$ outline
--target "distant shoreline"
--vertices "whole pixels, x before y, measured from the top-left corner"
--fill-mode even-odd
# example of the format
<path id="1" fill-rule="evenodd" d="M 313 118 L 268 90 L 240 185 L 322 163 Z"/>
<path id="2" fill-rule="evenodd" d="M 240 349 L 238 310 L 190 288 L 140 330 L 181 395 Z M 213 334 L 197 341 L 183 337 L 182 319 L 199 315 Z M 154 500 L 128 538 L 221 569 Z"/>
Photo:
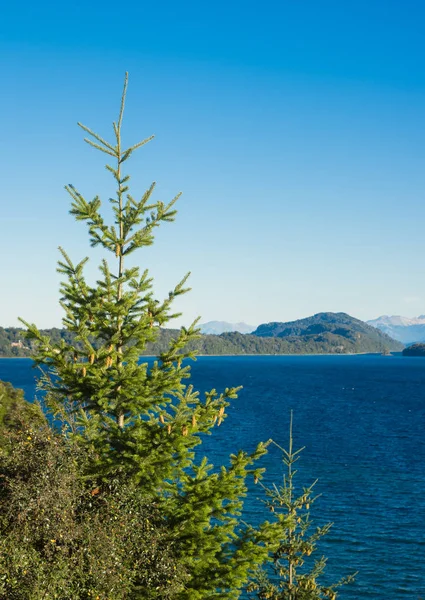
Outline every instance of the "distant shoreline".
<path id="1" fill-rule="evenodd" d="M 250 354 L 246 353 L 242 354 L 197 354 L 196 357 L 213 357 L 217 358 L 222 357 L 251 357 L 256 356 L 273 357 L 286 356 L 284 357 L 307 356 L 360 356 L 364 355 L 385 356 L 393 356 L 398 354 L 402 355 L 402 351 L 394 351 L 389 354 L 385 355 L 380 352 L 369 352 L 347 353 L 297 353 L 275 354 L 254 353 Z M 14 356 L 10 357 L 0 357 L 0 359 L 11 360 L 32 360 L 31 356 L 23 357 L 18 357 Z M 158 358 L 158 355 L 141 355 L 140 358 Z"/>

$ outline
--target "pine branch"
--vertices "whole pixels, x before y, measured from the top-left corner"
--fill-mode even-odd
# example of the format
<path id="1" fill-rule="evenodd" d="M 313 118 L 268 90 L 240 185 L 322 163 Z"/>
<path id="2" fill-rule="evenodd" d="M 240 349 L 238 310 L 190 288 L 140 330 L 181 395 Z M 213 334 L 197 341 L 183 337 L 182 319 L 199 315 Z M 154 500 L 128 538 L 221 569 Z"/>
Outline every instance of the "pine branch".
<path id="1" fill-rule="evenodd" d="M 111 151 L 112 155 L 115 156 L 115 151 L 116 149 L 99 135 L 92 131 L 91 129 L 79 122 L 78 121 L 78 126 L 88 133 L 93 137 L 98 140 L 101 144 Z M 84 140 L 91 144 L 90 140 L 84 139 Z"/>

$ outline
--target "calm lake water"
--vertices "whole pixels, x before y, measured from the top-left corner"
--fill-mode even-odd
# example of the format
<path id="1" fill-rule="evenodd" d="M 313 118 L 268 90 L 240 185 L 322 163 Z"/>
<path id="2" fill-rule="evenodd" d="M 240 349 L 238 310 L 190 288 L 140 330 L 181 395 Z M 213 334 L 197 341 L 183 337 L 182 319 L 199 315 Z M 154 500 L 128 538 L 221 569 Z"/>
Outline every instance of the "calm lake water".
<path id="1" fill-rule="evenodd" d="M 241 448 L 251 451 L 259 441 L 272 438 L 281 445 L 287 446 L 290 409 L 294 410 L 294 440 L 297 447 L 305 446 L 298 464 L 297 478 L 300 486 L 306 486 L 318 479 L 316 490 L 321 496 L 312 507 L 311 516 L 315 523 L 334 522 L 330 534 L 320 542 L 319 549 L 328 559 L 326 580 L 333 581 L 354 571 L 360 571 L 354 583 L 342 589 L 340 598 L 350 600 L 369 598 L 377 600 L 425 599 L 425 359 L 360 355 L 361 356 L 200 357 L 192 366 L 192 382 L 199 391 L 243 384 L 243 390 L 229 411 L 229 418 L 206 439 L 202 448 L 217 466 L 226 462 L 229 454 Z M 28 359 L 0 359 L 0 378 L 24 389 L 29 400 L 34 396 L 34 372 Z M 260 488 L 255 486 L 246 503 L 246 519 L 254 521 L 265 517 Z M 279 483 L 283 473 L 279 451 L 273 450 L 262 460 L 267 469 L 266 481 Z"/>

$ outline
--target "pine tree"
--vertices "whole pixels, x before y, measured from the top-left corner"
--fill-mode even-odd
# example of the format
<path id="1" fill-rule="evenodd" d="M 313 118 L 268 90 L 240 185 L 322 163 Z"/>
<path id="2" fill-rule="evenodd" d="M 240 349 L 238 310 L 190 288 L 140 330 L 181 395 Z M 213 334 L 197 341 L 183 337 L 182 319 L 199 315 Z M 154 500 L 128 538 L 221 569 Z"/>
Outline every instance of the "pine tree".
<path id="1" fill-rule="evenodd" d="M 308 487 L 304 487 L 298 496 L 294 478 L 297 472 L 293 466 L 299 459 L 304 447 L 294 451 L 293 446 L 292 424 L 293 416 L 291 410 L 289 433 L 289 445 L 287 450 L 272 440 L 270 442 L 280 449 L 283 456 L 283 462 L 286 468 L 282 486 L 268 487 L 261 483 L 266 495 L 266 506 L 275 518 L 273 523 L 265 523 L 261 527 L 268 542 L 268 547 L 273 549 L 271 568 L 258 569 L 256 579 L 248 587 L 248 591 L 255 592 L 254 596 L 260 600 L 333 600 L 337 598 L 339 588 L 353 580 L 356 574 L 347 577 L 332 585 L 323 585 L 320 580 L 326 566 L 325 557 L 309 560 L 313 563 L 308 565 L 309 557 L 317 551 L 317 542 L 330 531 L 332 523 L 313 529 L 310 517 L 310 508 L 318 497 L 313 494 L 317 481 Z"/>
<path id="2" fill-rule="evenodd" d="M 266 450 L 261 443 L 253 453 L 240 452 L 231 456 L 229 466 L 217 470 L 194 449 L 201 443 L 201 436 L 209 433 L 226 419 L 226 409 L 232 399 L 237 397 L 238 388 L 226 388 L 223 392 L 211 391 L 203 398 L 186 382 L 190 375 L 188 360 L 195 357 L 185 346 L 197 337 L 196 321 L 188 328 L 182 327 L 167 349 L 151 364 L 138 361 L 147 343 L 157 339 L 161 327 L 177 316 L 171 310 L 174 299 L 187 292 L 185 276 L 162 302 L 154 298 L 151 279 L 148 273 L 127 265 L 128 255 L 153 243 L 155 229 L 163 223 L 173 221 L 176 213 L 174 205 L 180 194 L 166 204 L 153 200 L 155 182 L 138 199 L 130 193 L 130 177 L 124 170 L 128 159 L 152 137 L 126 148 L 122 146 L 121 135 L 127 84 L 126 76 L 118 120 L 113 123 L 114 139 L 112 144 L 84 125 L 78 124 L 89 136 L 84 140 L 91 146 L 111 158 L 106 167 L 115 181 L 116 193 L 110 200 L 114 221 L 109 225 L 101 212 L 100 197 L 88 201 L 72 184 L 65 187 L 72 200 L 71 213 L 77 221 L 86 221 L 92 246 L 99 246 L 112 256 L 115 267 L 104 259 L 100 266 L 100 276 L 94 286 L 87 281 L 84 271 L 87 258 L 75 264 L 62 248 L 58 271 L 65 277 L 61 287 L 61 305 L 64 311 L 63 326 L 75 336 L 75 342 L 54 343 L 34 326 L 24 322 L 28 329 L 28 336 L 37 347 L 35 359 L 44 372 L 40 382 L 48 408 L 67 425 L 63 431 L 88 446 L 93 457 L 89 475 L 99 477 L 99 485 L 104 485 L 119 472 L 141 486 L 160 507 L 174 542 L 179 562 L 190 577 L 185 589 L 179 596 L 182 600 L 204 600 L 208 598 L 237 599 L 251 572 L 269 556 L 266 545 L 257 543 L 255 529 L 243 527 L 239 518 L 245 494 L 247 476 L 261 477 L 261 472 L 254 463 Z"/>

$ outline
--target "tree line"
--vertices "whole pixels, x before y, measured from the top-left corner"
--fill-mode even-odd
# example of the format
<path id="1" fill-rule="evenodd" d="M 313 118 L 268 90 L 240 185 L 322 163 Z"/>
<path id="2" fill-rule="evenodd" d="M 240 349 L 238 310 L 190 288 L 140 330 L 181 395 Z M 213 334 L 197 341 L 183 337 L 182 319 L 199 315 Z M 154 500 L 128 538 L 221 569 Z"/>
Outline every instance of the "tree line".
<path id="1" fill-rule="evenodd" d="M 188 342 L 187 348 L 199 355 L 271 355 L 296 354 L 333 354 L 371 352 L 383 352 L 387 350 L 400 351 L 403 346 L 394 341 L 371 337 L 365 334 L 341 335 L 326 331 L 319 333 L 279 337 L 260 337 L 256 335 L 233 332 L 227 332 L 219 335 L 205 334 L 199 334 Z M 0 328 L 0 357 L 32 357 L 36 350 L 36 343 L 25 340 L 25 330 L 18 328 Z M 166 350 L 169 344 L 178 337 L 180 331 L 175 329 L 161 328 L 155 340 L 147 342 L 145 347 L 141 351 L 141 356 L 155 356 Z M 78 347 L 80 343 L 75 334 L 65 329 L 54 328 L 45 330 L 40 330 L 43 335 L 58 343 L 62 340 L 74 344 Z M 95 349 L 100 343 L 99 339 L 93 338 L 91 342 Z M 22 345 L 16 345 L 21 339 Z"/>

